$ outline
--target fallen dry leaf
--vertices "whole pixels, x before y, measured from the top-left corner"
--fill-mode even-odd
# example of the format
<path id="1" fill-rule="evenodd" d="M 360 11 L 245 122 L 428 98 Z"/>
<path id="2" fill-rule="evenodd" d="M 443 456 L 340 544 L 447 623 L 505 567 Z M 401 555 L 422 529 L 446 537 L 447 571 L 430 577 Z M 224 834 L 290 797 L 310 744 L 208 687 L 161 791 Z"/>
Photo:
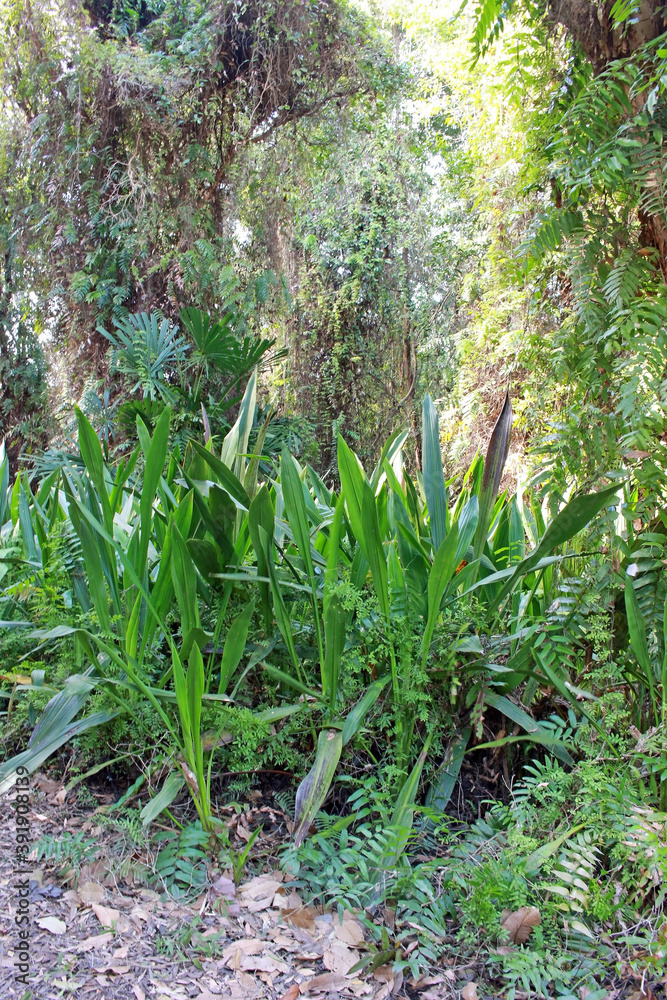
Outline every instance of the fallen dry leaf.
<path id="1" fill-rule="evenodd" d="M 335 916 L 333 923 L 333 933 L 337 939 L 353 947 L 362 944 L 365 940 L 363 927 L 358 920 L 347 911 L 344 914 L 342 925 Z"/>
<path id="2" fill-rule="evenodd" d="M 133 984 L 133 991 L 137 1000 L 146 1000 L 146 995 L 143 989 L 137 984 Z"/>
<path id="3" fill-rule="evenodd" d="M 282 916 L 293 925 L 312 934 L 316 931 L 315 918 L 315 912 L 309 907 L 301 906 L 294 909 L 289 908 L 282 910 Z"/>
<path id="4" fill-rule="evenodd" d="M 321 990 L 340 990 L 346 987 L 348 983 L 344 976 L 331 972 L 318 975 L 300 984 L 300 992 L 303 993 Z"/>
<path id="5" fill-rule="evenodd" d="M 65 922 L 56 917 L 48 916 L 36 920 L 36 922 L 39 927 L 54 935 L 61 935 L 66 933 L 67 928 Z"/>
<path id="6" fill-rule="evenodd" d="M 86 905 L 99 904 L 104 899 L 105 893 L 105 889 L 100 884 L 90 881 L 85 881 L 77 888 L 77 894 L 81 902 Z"/>
<path id="7" fill-rule="evenodd" d="M 466 985 L 461 991 L 461 996 L 462 1000 L 478 1000 L 477 985 L 474 981 L 469 981 Z"/>
<path id="8" fill-rule="evenodd" d="M 241 959 L 240 969 L 245 972 L 249 971 L 261 973 L 276 974 L 285 974 L 290 971 L 288 965 L 270 952 L 266 951 L 259 955 L 243 955 Z"/>
<path id="9" fill-rule="evenodd" d="M 261 954 L 265 946 L 265 942 L 258 939 L 240 939 L 229 944 L 222 952 L 221 959 L 223 964 L 229 968 L 236 971 L 242 968 L 242 960 L 244 956 Z"/>
<path id="10" fill-rule="evenodd" d="M 282 887 L 282 883 L 276 879 L 270 876 L 257 876 L 240 887 L 238 891 L 243 898 L 252 900 L 263 899 L 270 895 L 273 897 L 276 893 L 278 889 Z"/>
<path id="11" fill-rule="evenodd" d="M 501 925 L 507 933 L 510 940 L 515 944 L 524 944 L 532 932 L 533 928 L 540 924 L 541 918 L 539 910 L 533 906 L 524 906 L 506 916 L 502 921 Z"/>
<path id="12" fill-rule="evenodd" d="M 118 921 L 120 917 L 120 911 L 95 903 L 93 903 L 91 907 L 102 926 L 112 928 Z"/>
<path id="13" fill-rule="evenodd" d="M 359 962 L 360 957 L 358 951 L 351 949 L 342 941 L 334 940 L 329 947 L 324 951 L 323 960 L 324 967 L 333 972 L 344 976 L 347 975 L 350 969 Z"/>
<path id="14" fill-rule="evenodd" d="M 102 974 L 107 973 L 111 973 L 117 975 L 126 975 L 130 970 L 130 966 L 125 966 L 112 963 L 105 963 L 101 966 L 95 967 L 95 971 Z"/>
<path id="15" fill-rule="evenodd" d="M 300 991 L 298 983 L 294 983 L 280 999 L 281 1000 L 298 1000 L 299 993 Z"/>
<path id="16" fill-rule="evenodd" d="M 102 934 L 91 936 L 79 943 L 77 950 L 80 952 L 86 952 L 95 949 L 104 947 L 114 939 L 114 934 L 107 932 Z"/>
<path id="17" fill-rule="evenodd" d="M 210 890 L 213 894 L 222 898 L 232 899 L 236 898 L 236 892 L 237 892 L 235 884 L 232 880 L 224 876 L 220 876 L 216 881 L 212 883 Z"/>
<path id="18" fill-rule="evenodd" d="M 254 991 L 257 987 L 255 979 L 250 975 L 244 972 L 237 972 L 237 982 L 247 991 Z"/>

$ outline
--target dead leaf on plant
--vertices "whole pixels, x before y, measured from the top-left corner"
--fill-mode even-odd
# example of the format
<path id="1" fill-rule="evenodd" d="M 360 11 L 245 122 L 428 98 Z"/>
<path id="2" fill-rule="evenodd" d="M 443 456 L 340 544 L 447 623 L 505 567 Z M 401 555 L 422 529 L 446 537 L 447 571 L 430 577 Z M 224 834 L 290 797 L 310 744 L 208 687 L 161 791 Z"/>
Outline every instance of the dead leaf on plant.
<path id="1" fill-rule="evenodd" d="M 524 906 L 503 918 L 501 925 L 508 935 L 509 939 L 515 944 L 525 944 L 533 929 L 540 924 L 541 918 L 539 910 L 533 906 Z"/>

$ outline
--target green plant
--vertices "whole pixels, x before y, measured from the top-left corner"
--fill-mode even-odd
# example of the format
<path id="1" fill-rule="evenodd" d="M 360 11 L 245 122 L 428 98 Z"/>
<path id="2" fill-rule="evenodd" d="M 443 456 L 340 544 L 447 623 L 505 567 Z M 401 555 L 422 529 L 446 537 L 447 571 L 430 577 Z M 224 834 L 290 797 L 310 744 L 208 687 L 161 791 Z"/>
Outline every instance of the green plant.
<path id="1" fill-rule="evenodd" d="M 93 859 L 97 848 L 97 842 L 95 838 L 87 836 L 82 830 L 74 834 L 69 831 L 64 831 L 56 837 L 45 835 L 39 838 L 33 846 L 36 862 L 51 861 L 63 867 L 79 869 L 85 861 Z"/>
<path id="2" fill-rule="evenodd" d="M 207 854 L 210 843 L 210 835 L 204 830 L 201 823 L 197 822 L 184 828 L 179 832 L 159 832 L 154 838 L 157 844 L 162 844 L 155 858 L 153 879 L 171 896 L 187 899 L 199 893 L 205 887 L 207 879 Z"/>
<path id="3" fill-rule="evenodd" d="M 237 851 L 231 850 L 230 852 L 234 884 L 238 887 L 243 877 L 248 859 L 254 843 L 261 832 L 261 828 L 259 826 L 249 837 L 243 849 Z"/>

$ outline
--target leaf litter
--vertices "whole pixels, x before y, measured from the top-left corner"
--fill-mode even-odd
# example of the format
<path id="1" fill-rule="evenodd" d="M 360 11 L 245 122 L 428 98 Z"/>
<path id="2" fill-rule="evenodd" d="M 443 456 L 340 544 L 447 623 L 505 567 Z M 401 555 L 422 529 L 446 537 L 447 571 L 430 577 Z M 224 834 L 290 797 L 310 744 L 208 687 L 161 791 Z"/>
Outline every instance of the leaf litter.
<path id="1" fill-rule="evenodd" d="M 58 783 L 39 775 L 31 796 L 42 811 L 30 810 L 31 835 L 35 841 L 44 834 L 56 840 L 65 831 L 95 836 L 96 856 L 68 870 L 49 860 L 34 868 L 30 883 L 40 890 L 30 902 L 33 920 L 31 980 L 32 1000 L 52 1000 L 57 996 L 78 995 L 95 1000 L 293 1000 L 331 1000 L 335 997 L 381 1000 L 398 994 L 403 980 L 388 965 L 371 972 L 350 972 L 369 951 L 363 926 L 359 918 L 346 910 L 342 916 L 307 904 L 277 869 L 249 877 L 237 888 L 229 872 L 213 871 L 197 900 L 168 899 L 134 879 L 131 871 L 120 877 L 110 866 L 111 840 L 119 834 L 96 824 L 95 813 L 78 806 L 75 795 L 63 801 Z M 14 980 L 13 956 L 16 943 L 12 920 L 16 907 L 12 886 L 13 821 L 9 795 L 0 800 L 0 902 L 7 917 L 0 927 L 0 997 L 19 1000 L 25 992 Z"/>

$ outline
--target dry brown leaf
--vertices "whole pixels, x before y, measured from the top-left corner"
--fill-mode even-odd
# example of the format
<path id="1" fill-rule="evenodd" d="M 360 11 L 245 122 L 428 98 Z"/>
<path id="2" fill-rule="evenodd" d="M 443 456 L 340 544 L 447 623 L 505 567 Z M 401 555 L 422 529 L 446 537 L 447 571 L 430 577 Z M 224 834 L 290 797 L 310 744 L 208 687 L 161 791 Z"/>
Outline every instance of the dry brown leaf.
<path id="1" fill-rule="evenodd" d="M 300 984 L 300 993 L 313 992 L 319 990 L 332 990 L 330 991 L 340 990 L 346 987 L 348 983 L 344 976 L 331 972 L 318 975 Z"/>
<path id="2" fill-rule="evenodd" d="M 258 876 L 239 888 L 238 897 L 242 906 L 251 912 L 258 912 L 272 906 L 277 891 L 283 884 L 272 876 Z"/>
<path id="3" fill-rule="evenodd" d="M 274 896 L 278 889 L 282 888 L 282 883 L 278 880 L 271 876 L 264 875 L 253 878 L 239 888 L 238 893 L 245 899 L 253 899 L 251 900 L 263 899 L 270 895 Z"/>
<path id="4" fill-rule="evenodd" d="M 114 935 L 109 932 L 97 935 L 90 936 L 81 942 L 78 946 L 77 950 L 80 952 L 86 952 L 95 949 L 104 947 L 108 944 L 113 941 Z"/>
<path id="5" fill-rule="evenodd" d="M 48 778 L 43 773 L 39 772 L 32 777 L 32 784 L 44 792 L 48 796 L 53 795 L 61 789 L 61 783 Z"/>
<path id="6" fill-rule="evenodd" d="M 462 1000 L 478 1000 L 477 984 L 473 981 L 469 981 L 466 985 L 461 991 L 461 996 Z"/>
<path id="7" fill-rule="evenodd" d="M 62 935 L 66 933 L 67 928 L 65 922 L 56 917 L 48 916 L 35 920 L 38 926 L 43 929 L 54 935 Z"/>
<path id="8" fill-rule="evenodd" d="M 222 963 L 234 971 L 241 969 L 243 957 L 247 955 L 260 954 L 264 949 L 265 943 L 258 939 L 241 939 L 231 942 L 223 951 L 221 957 Z"/>
<path id="9" fill-rule="evenodd" d="M 241 971 L 237 973 L 237 979 L 240 985 L 247 991 L 252 991 L 256 990 L 257 986 L 255 979 L 247 973 Z"/>
<path id="10" fill-rule="evenodd" d="M 503 918 L 501 926 L 507 933 L 510 940 L 515 944 L 524 944 L 532 932 L 533 928 L 540 924 L 541 918 L 539 910 L 533 906 L 524 906 Z"/>
<path id="11" fill-rule="evenodd" d="M 293 925 L 311 934 L 315 932 L 316 928 L 315 919 L 315 911 L 308 907 L 301 906 L 292 910 L 291 908 L 282 910 L 282 916 Z"/>
<path id="12" fill-rule="evenodd" d="M 99 973 L 112 973 L 116 975 L 126 975 L 130 970 L 130 966 L 124 966 L 113 963 L 106 963 L 101 966 L 95 967 L 95 971 Z"/>
<path id="13" fill-rule="evenodd" d="M 133 991 L 137 1000 L 146 1000 L 146 995 L 144 991 L 139 984 L 133 984 Z"/>
<path id="14" fill-rule="evenodd" d="M 360 957 L 358 951 L 351 949 L 342 941 L 334 940 L 329 947 L 324 951 L 323 960 L 324 967 L 333 972 L 344 976 L 347 975 L 350 969 L 359 962 Z"/>
<path id="15" fill-rule="evenodd" d="M 102 926 L 112 928 L 118 921 L 120 917 L 120 911 L 95 903 L 93 903 L 91 907 Z"/>
<path id="16" fill-rule="evenodd" d="M 362 944 L 365 940 L 363 926 L 347 910 L 344 914 L 343 923 L 341 924 L 338 919 L 334 916 L 333 927 L 333 933 L 337 939 L 349 945 L 354 946 Z"/>
<path id="17" fill-rule="evenodd" d="M 236 898 L 236 887 L 234 881 L 224 876 L 220 876 L 211 886 L 211 891 L 213 894 L 222 898 L 232 899 Z"/>
<path id="18" fill-rule="evenodd" d="M 77 894 L 82 903 L 86 905 L 91 905 L 95 903 L 99 904 L 105 898 L 105 889 L 100 884 L 90 881 L 85 881 L 78 886 Z"/>
<path id="19" fill-rule="evenodd" d="M 278 974 L 285 974 L 290 971 L 288 965 L 270 952 L 265 951 L 260 955 L 242 955 L 240 967 L 241 971 L 252 971 L 261 973 Z"/>
<path id="20" fill-rule="evenodd" d="M 293 910 L 302 908 L 304 905 L 303 901 L 297 892 L 293 889 L 288 896 L 284 886 L 276 894 L 274 900 L 274 907 L 281 909 L 291 909 Z"/>
<path id="21" fill-rule="evenodd" d="M 292 985 L 282 997 L 281 1000 L 298 1000 L 299 992 L 300 992 L 298 982 Z"/>

